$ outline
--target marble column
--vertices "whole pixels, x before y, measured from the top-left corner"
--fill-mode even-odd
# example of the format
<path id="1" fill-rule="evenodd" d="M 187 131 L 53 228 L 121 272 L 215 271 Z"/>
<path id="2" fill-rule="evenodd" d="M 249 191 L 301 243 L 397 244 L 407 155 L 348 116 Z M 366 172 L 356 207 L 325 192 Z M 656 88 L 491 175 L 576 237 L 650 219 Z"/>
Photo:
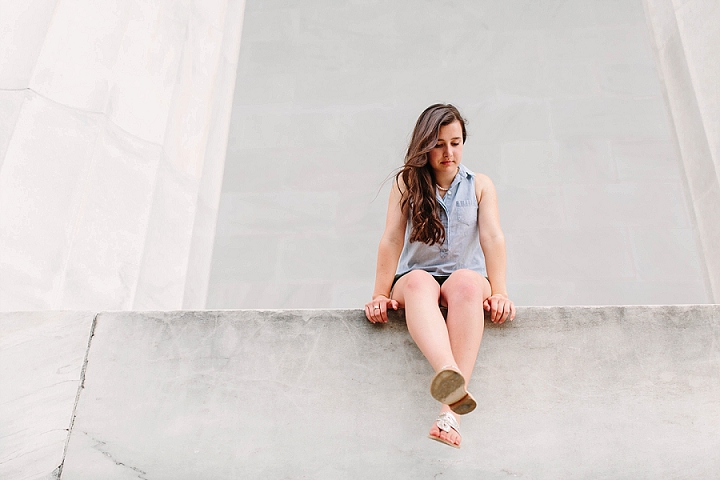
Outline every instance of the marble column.
<path id="1" fill-rule="evenodd" d="M 720 31 L 716 28 L 720 21 L 720 0 L 644 0 L 648 21 L 655 45 L 658 66 L 685 171 L 689 193 L 692 201 L 701 248 L 714 302 L 720 301 L 720 248 L 716 240 L 720 237 L 720 90 L 717 85 L 720 68 L 716 60 L 720 55 Z"/>
<path id="2" fill-rule="evenodd" d="M 0 6 L 0 239 L 0 310 L 87 309 L 174 309 L 203 306 L 222 177 L 229 119 L 244 12 L 244 0 L 127 1 L 113 0 L 40 0 L 29 2 L 3 2 Z"/>

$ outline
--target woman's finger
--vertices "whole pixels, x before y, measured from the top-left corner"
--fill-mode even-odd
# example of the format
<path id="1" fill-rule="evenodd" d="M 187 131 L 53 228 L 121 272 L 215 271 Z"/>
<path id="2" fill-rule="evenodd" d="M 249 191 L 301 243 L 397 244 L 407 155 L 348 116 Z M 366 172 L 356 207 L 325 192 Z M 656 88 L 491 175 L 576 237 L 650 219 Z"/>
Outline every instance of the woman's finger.
<path id="1" fill-rule="evenodd" d="M 511 320 L 512 316 L 512 310 L 513 306 L 512 302 L 508 301 L 506 305 L 506 316 L 505 320 Z"/>
<path id="2" fill-rule="evenodd" d="M 371 311 L 371 314 L 373 318 L 373 323 L 381 322 L 382 320 L 380 305 L 381 302 L 379 300 L 375 300 L 370 303 L 369 307 Z"/>
<path id="3" fill-rule="evenodd" d="M 503 300 L 498 301 L 498 312 L 497 319 L 499 324 L 502 324 L 504 321 L 505 304 Z"/>
<path id="4" fill-rule="evenodd" d="M 506 299 L 502 299 L 498 301 L 498 317 L 497 315 L 498 323 L 500 324 L 504 323 L 506 316 Z"/>
<path id="5" fill-rule="evenodd" d="M 509 314 L 509 306 L 507 302 L 503 302 L 501 315 L 500 322 L 501 324 L 505 322 Z"/>
<path id="6" fill-rule="evenodd" d="M 377 314 L 377 310 L 373 307 L 377 304 L 374 302 L 369 302 L 366 306 L 367 313 L 366 314 L 369 320 L 373 323 L 377 323 L 378 319 Z"/>
<path id="7" fill-rule="evenodd" d="M 383 301 L 381 302 L 380 303 L 380 311 L 379 309 L 380 315 L 380 321 L 384 323 L 387 323 L 388 319 L 387 314 L 387 301 Z"/>
<path id="8" fill-rule="evenodd" d="M 499 311 L 500 305 L 499 303 L 496 299 L 493 303 L 493 323 L 498 323 L 499 319 Z"/>

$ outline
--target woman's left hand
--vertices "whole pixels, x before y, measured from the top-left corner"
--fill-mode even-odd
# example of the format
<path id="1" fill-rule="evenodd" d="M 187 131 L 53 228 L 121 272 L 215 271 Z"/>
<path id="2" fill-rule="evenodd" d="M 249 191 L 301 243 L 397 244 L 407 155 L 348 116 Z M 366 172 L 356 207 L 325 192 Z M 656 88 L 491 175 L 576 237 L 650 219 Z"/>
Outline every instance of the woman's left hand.
<path id="1" fill-rule="evenodd" d="M 514 319 L 516 310 L 513 302 L 505 296 L 501 294 L 494 294 L 484 300 L 484 309 L 490 313 L 490 318 L 493 323 L 503 324 L 508 318 L 511 322 Z"/>

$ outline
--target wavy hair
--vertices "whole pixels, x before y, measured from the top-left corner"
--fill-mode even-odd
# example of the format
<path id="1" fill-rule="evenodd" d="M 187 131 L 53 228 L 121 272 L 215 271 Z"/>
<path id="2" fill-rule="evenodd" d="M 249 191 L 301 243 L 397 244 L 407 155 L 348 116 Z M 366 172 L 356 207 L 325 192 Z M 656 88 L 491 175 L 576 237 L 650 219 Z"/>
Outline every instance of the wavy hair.
<path id="1" fill-rule="evenodd" d="M 445 228 L 440 220 L 438 212 L 439 205 L 436 198 L 435 189 L 436 180 L 429 159 L 429 152 L 436 145 L 440 128 L 456 121 L 461 123 L 463 144 L 467 136 L 465 122 L 457 108 L 450 104 L 433 104 L 421 113 L 415 125 L 405 158 L 403 166 L 396 176 L 396 183 L 401 177 L 406 189 L 401 196 L 401 207 L 409 216 L 412 221 L 412 230 L 409 238 L 411 242 L 421 242 L 431 245 L 438 243 L 444 243 L 446 236 Z"/>

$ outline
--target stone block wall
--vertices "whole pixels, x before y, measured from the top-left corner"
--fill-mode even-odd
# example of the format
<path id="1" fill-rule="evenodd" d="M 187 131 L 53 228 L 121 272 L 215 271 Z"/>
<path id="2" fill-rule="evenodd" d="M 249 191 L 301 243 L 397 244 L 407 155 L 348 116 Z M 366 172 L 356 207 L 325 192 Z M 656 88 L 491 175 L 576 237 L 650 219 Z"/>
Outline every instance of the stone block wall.
<path id="1" fill-rule="evenodd" d="M 686 185 L 683 163 L 664 96 L 642 0 L 455 2 L 401 1 L 386 9 L 378 3 L 278 2 L 248 0 L 208 300 L 210 308 L 269 308 L 356 307 L 366 302 L 373 288 L 376 249 L 384 224 L 388 186 L 382 182 L 400 165 L 416 116 L 432 102 L 456 103 L 469 121 L 464 163 L 474 171 L 488 174 L 498 187 L 502 222 L 508 244 L 509 293 L 521 305 L 704 303 L 713 299 L 693 212 L 696 207 Z"/>

